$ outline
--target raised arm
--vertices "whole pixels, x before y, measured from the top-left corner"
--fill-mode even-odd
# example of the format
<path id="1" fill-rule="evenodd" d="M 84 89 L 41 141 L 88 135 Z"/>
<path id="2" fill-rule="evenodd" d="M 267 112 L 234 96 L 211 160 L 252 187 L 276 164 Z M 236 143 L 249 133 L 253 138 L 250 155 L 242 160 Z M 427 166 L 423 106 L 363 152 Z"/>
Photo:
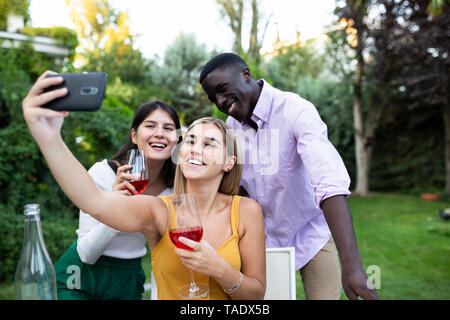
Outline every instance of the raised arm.
<path id="1" fill-rule="evenodd" d="M 63 77 L 44 78 L 51 72 L 47 71 L 39 77 L 22 103 L 24 118 L 32 134 L 47 162 L 52 174 L 59 185 L 72 202 L 85 212 L 89 212 L 94 218 L 116 229 L 127 232 L 145 232 L 147 228 L 152 228 L 153 219 L 156 211 L 164 212 L 165 208 L 161 199 L 148 196 L 137 196 L 129 197 L 118 193 L 108 192 L 100 190 L 84 168 L 67 147 L 62 139 L 60 132 L 64 118 L 68 116 L 68 112 L 60 112 L 40 107 L 46 103 L 56 98 L 65 96 L 68 91 L 64 88 L 45 93 L 44 89 L 50 86 L 59 84 L 63 81 Z"/>

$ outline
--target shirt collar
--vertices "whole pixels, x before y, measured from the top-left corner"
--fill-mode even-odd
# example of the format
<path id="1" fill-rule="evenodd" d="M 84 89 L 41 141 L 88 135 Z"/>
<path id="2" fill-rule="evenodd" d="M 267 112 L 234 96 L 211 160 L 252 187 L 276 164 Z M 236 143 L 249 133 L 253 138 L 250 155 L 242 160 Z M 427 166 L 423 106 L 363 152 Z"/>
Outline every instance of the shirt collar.
<path id="1" fill-rule="evenodd" d="M 268 84 L 264 79 L 261 79 L 256 82 L 263 87 L 260 95 L 252 114 L 251 119 L 258 124 L 258 120 L 265 122 L 267 122 L 269 117 L 272 106 L 273 94 L 273 87 Z"/>

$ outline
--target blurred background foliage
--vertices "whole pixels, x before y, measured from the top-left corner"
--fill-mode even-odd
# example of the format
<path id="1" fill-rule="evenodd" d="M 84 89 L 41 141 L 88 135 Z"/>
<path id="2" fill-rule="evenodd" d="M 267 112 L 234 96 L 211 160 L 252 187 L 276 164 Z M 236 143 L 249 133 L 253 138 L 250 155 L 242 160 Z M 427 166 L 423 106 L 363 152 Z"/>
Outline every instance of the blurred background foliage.
<path id="1" fill-rule="evenodd" d="M 234 47 L 247 61 L 255 79 L 262 78 L 281 90 L 296 92 L 313 103 L 328 126 L 329 137 L 343 158 L 352 179 L 352 189 L 357 176 L 354 118 L 355 87 L 361 100 L 362 115 L 367 118 L 374 105 L 381 110 L 372 136 L 365 140 L 372 150 L 368 175 L 370 191 L 392 192 L 416 195 L 426 192 L 445 193 L 447 170 L 445 164 L 446 126 L 443 115 L 449 110 L 448 95 L 449 54 L 448 45 L 449 1 L 346 0 L 336 2 L 336 22 L 329 26 L 328 34 L 321 38 L 280 45 L 270 53 L 261 56 L 260 51 L 266 20 L 256 21 L 249 37 L 254 39 L 247 49 L 241 42 L 243 30 L 233 30 L 235 37 Z M 23 206 L 28 203 L 40 203 L 45 238 L 52 260 L 56 261 L 76 237 L 78 210 L 59 189 L 30 134 L 22 117 L 21 102 L 32 84 L 41 73 L 48 69 L 58 72 L 108 72 L 107 90 L 101 111 L 94 113 L 73 113 L 66 120 L 62 131 L 65 142 L 87 169 L 95 162 L 112 156 L 126 139 L 134 110 L 143 102 L 154 99 L 167 101 L 177 109 L 184 126 L 200 117 L 211 115 L 226 119 L 208 100 L 197 80 L 203 64 L 218 53 L 197 42 L 195 35 L 181 33 L 166 50 L 163 57 L 146 58 L 133 45 L 126 14 L 111 7 L 107 0 L 66 0 L 68 7 L 84 9 L 71 11 L 77 30 L 62 28 L 34 28 L 27 26 L 20 32 L 32 36 L 47 36 L 55 39 L 69 48 L 70 53 L 63 62 L 34 51 L 32 44 L 25 42 L 15 49 L 0 47 L 0 262 L 0 281 L 11 280 L 20 251 L 23 234 Z M 6 13 L 14 11 L 28 19 L 28 1 L 0 0 L 0 30 L 6 30 Z M 225 19 L 239 19 L 230 9 L 230 2 L 237 8 L 244 2 L 235 1 L 216 1 Z M 367 23 L 359 25 L 348 21 L 362 21 L 374 7 L 380 11 L 380 20 L 376 28 Z M 359 83 L 355 86 L 355 74 L 358 64 L 358 45 L 365 45 L 361 49 L 364 64 Z M 252 13 L 257 19 L 262 12 L 252 7 Z M 356 39 L 351 28 L 359 28 Z M 75 68 L 74 61 L 81 61 L 81 66 Z"/>

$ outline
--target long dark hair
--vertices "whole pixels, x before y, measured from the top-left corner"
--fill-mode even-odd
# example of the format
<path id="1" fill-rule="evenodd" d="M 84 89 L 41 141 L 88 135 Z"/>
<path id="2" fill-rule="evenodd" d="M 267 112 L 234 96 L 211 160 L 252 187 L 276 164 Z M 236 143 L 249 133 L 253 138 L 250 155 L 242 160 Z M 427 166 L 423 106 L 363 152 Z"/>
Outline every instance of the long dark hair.
<path id="1" fill-rule="evenodd" d="M 137 108 L 130 128 L 136 131 L 140 124 L 156 109 L 160 109 L 168 113 L 174 122 L 176 128 L 178 140 L 177 143 L 181 142 L 181 127 L 178 115 L 173 107 L 162 101 L 154 100 L 142 104 Z M 168 188 L 172 188 L 174 184 L 175 172 L 175 165 L 170 156 L 165 162 L 162 169 L 164 181 Z M 131 134 L 129 134 L 127 141 L 111 159 L 117 161 L 122 165 L 124 165 L 126 160 L 125 158 L 128 151 L 131 149 L 137 148 L 137 145 L 132 142 Z M 107 162 L 111 165 L 112 161 Z M 112 169 L 116 172 L 117 168 Z"/>

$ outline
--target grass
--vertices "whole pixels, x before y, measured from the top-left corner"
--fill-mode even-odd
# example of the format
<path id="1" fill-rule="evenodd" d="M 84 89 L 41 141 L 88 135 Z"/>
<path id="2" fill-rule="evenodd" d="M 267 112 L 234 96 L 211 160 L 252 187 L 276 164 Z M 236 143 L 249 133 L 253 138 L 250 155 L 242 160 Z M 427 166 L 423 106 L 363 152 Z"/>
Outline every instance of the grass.
<path id="1" fill-rule="evenodd" d="M 370 265 L 379 266 L 381 273 L 381 289 L 377 291 L 382 299 L 450 299 L 450 226 L 449 221 L 444 221 L 438 214 L 438 210 L 450 207 L 450 200 L 446 200 L 431 202 L 426 202 L 415 196 L 381 195 L 373 195 L 368 198 L 350 197 L 349 202 L 352 211 L 356 234 L 363 262 L 365 269 Z"/>
<path id="2" fill-rule="evenodd" d="M 438 210 L 450 207 L 450 199 L 426 202 L 416 196 L 395 195 L 387 194 L 374 194 L 365 198 L 350 196 L 349 203 L 353 218 L 357 240 L 365 270 L 372 265 L 378 266 L 381 273 L 379 295 L 383 299 L 450 299 L 450 221 L 445 221 L 438 216 Z M 13 284 L 4 282 L 0 287 L 0 299 L 13 299 L 14 295 Z M 143 265 L 149 282 L 151 269 L 150 260 L 150 253 L 143 258 Z M 304 299 L 304 291 L 298 271 L 297 274 L 297 299 Z M 341 299 L 347 299 L 342 292 Z M 143 298 L 149 298 L 148 292 Z"/>

